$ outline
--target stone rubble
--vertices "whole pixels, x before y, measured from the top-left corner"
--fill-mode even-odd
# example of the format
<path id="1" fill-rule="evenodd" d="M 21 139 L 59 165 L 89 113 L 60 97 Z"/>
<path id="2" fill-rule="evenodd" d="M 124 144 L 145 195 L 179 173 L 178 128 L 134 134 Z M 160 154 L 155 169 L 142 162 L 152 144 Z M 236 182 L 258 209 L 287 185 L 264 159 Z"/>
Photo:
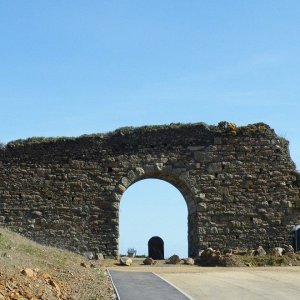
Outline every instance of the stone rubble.
<path id="1" fill-rule="evenodd" d="M 133 262 L 131 258 L 124 257 L 126 258 L 120 258 L 120 260 L 119 260 L 121 265 L 124 266 L 131 266 L 132 262 Z"/>
<path id="2" fill-rule="evenodd" d="M 195 263 L 193 258 L 188 258 L 184 259 L 184 264 L 189 265 L 194 265 L 194 263 Z"/>
<path id="3" fill-rule="evenodd" d="M 181 260 L 179 256 L 175 254 L 170 257 L 169 258 L 166 262 L 168 264 L 179 264 Z"/>
<path id="4" fill-rule="evenodd" d="M 156 264 L 156 261 L 151 258 L 147 258 L 143 260 L 144 265 L 152 265 Z"/>
<path id="5" fill-rule="evenodd" d="M 261 246 L 259 246 L 255 251 L 254 255 L 255 254 L 257 256 L 265 256 L 267 254 L 263 247 Z"/>

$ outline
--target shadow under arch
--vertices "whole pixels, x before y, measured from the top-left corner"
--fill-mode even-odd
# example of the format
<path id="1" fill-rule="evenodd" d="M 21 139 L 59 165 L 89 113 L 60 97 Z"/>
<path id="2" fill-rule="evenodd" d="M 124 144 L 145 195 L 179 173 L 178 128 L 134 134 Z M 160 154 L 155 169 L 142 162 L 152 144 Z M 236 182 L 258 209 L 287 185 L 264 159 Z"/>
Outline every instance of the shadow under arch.
<path id="1" fill-rule="evenodd" d="M 130 170 L 127 174 L 127 176 L 122 177 L 118 183 L 115 190 L 115 201 L 120 202 L 123 195 L 128 188 L 134 184 L 140 181 L 147 179 L 158 179 L 166 182 L 174 186 L 181 194 L 186 202 L 188 214 L 188 254 L 191 258 L 197 255 L 198 243 L 198 235 L 196 231 L 197 227 L 196 225 L 197 221 L 197 208 L 192 186 L 188 183 L 188 177 L 183 174 L 168 172 L 161 170 L 153 170 L 149 171 L 142 168 L 135 168 L 134 170 Z M 119 237 L 119 231 L 118 234 Z"/>

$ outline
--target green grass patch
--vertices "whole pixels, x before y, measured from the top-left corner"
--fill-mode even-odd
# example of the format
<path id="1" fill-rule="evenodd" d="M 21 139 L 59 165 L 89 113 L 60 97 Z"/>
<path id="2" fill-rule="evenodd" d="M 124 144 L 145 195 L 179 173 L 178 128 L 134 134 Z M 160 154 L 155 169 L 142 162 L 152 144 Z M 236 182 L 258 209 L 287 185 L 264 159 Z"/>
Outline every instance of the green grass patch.
<path id="1" fill-rule="evenodd" d="M 12 247 L 12 243 L 10 239 L 5 235 L 1 233 L 0 234 L 0 250 L 10 250 Z"/>

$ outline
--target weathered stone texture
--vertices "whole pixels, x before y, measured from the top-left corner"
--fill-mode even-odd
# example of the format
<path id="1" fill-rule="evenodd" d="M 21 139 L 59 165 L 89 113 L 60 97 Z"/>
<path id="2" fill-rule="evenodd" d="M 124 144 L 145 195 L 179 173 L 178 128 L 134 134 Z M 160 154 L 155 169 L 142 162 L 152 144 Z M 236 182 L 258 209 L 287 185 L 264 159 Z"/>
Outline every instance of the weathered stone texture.
<path id="1" fill-rule="evenodd" d="M 123 194 L 130 185 L 145 178 L 157 178 L 167 181 L 179 189 L 186 201 L 188 209 L 188 228 L 189 257 L 197 256 L 200 250 L 207 247 L 223 249 L 237 247 L 255 247 L 262 245 L 265 249 L 291 243 L 290 231 L 293 224 L 300 224 L 299 195 L 299 176 L 289 156 L 287 142 L 278 136 L 266 124 L 257 124 L 244 127 L 237 127 L 230 123 L 223 122 L 216 126 L 209 126 L 202 124 L 161 126 L 136 128 L 123 128 L 107 135 L 84 136 L 77 138 L 44 139 L 17 141 L 8 144 L 4 149 L 0 149 L 0 225 L 8 227 L 39 242 L 65 248 L 82 253 L 91 251 L 109 256 L 118 255 L 119 204 Z"/>

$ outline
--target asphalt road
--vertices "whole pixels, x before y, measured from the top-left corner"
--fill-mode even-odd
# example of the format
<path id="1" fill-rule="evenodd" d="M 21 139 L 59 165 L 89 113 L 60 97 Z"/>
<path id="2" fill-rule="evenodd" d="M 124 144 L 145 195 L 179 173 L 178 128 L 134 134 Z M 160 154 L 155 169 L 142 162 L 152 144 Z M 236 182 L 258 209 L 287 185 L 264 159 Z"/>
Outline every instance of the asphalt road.
<path id="1" fill-rule="evenodd" d="M 121 300 L 128 299 L 132 300 L 137 299 L 141 300 L 146 299 L 183 299 L 206 300 L 290 300 L 300 300 L 300 267 L 269 267 L 247 268 L 226 268 L 216 267 L 206 268 L 195 266 L 176 266 L 164 265 L 162 266 L 149 266 L 110 268 L 111 273 L 123 270 L 124 276 L 137 281 L 138 290 L 141 283 L 143 286 L 143 295 L 139 295 L 135 298 L 121 298 Z M 161 296 L 160 290 L 156 285 L 152 285 L 152 280 L 158 279 L 151 272 L 155 273 L 177 287 L 190 297 L 182 298 L 176 298 L 167 291 L 167 296 Z M 134 273 L 151 274 L 149 278 L 146 276 L 134 278 Z M 154 292 L 154 298 L 145 298 L 144 294 L 148 295 L 148 291 L 150 293 Z M 135 285 L 129 284 L 129 289 L 136 289 Z M 127 287 L 123 285 L 125 291 Z"/>
<path id="2" fill-rule="evenodd" d="M 182 300 L 186 300 L 190 299 L 171 285 L 169 284 L 158 276 L 150 272 L 133 272 L 119 271 L 109 270 L 110 275 L 119 295 L 120 300 Z"/>

